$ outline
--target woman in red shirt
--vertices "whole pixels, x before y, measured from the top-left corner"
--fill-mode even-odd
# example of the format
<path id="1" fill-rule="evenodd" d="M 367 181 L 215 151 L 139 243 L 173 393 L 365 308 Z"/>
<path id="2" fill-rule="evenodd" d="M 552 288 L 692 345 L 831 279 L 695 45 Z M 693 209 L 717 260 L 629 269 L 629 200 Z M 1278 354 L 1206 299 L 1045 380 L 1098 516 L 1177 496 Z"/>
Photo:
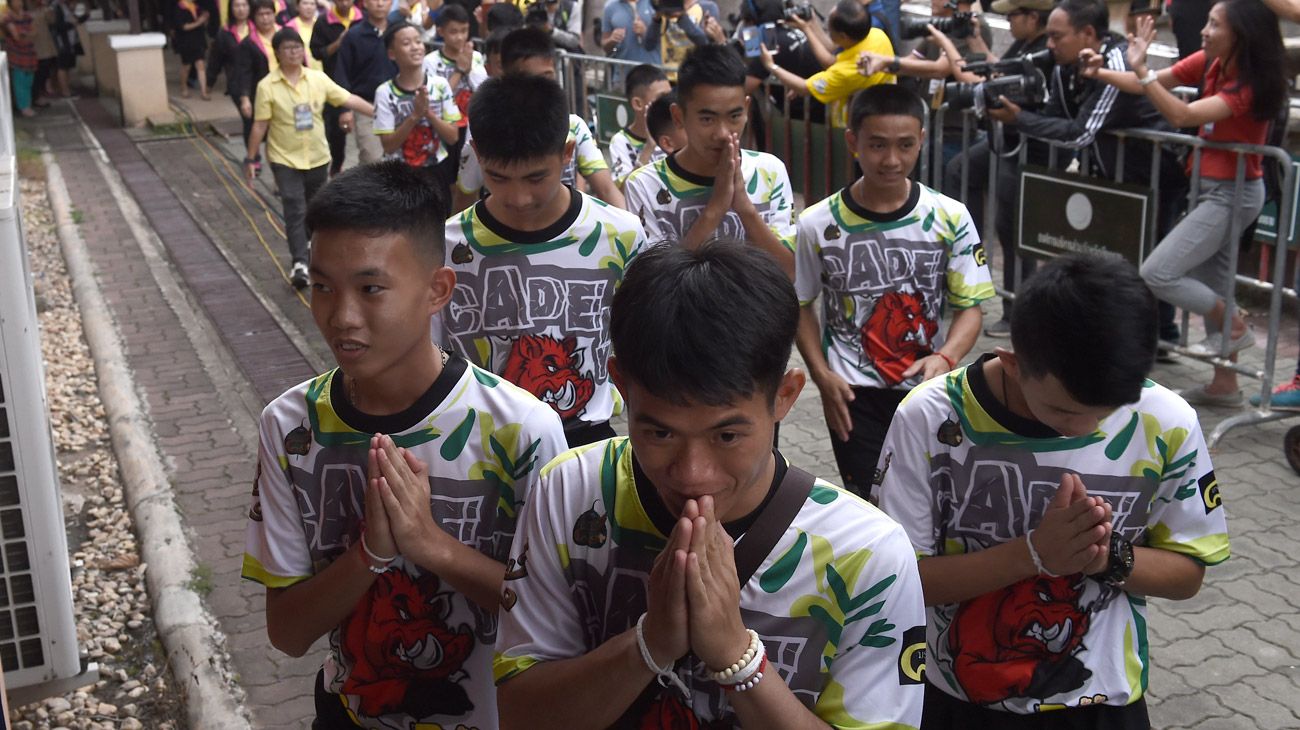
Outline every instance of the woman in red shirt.
<path id="1" fill-rule="evenodd" d="M 1200 127 L 1199 136 L 1207 141 L 1265 144 L 1270 123 L 1287 103 L 1286 61 L 1276 15 L 1258 0 L 1223 0 L 1212 7 L 1202 32 L 1203 49 L 1157 73 L 1146 66 L 1146 49 L 1156 34 L 1151 16 L 1139 19 L 1137 36 L 1129 35 L 1128 60 L 1133 73 L 1096 68 L 1097 59 L 1085 59 L 1086 74 L 1101 79 L 1125 92 L 1146 95 L 1160 112 L 1177 128 Z M 1254 334 L 1238 311 L 1225 323 L 1226 304 L 1223 295 L 1234 282 L 1229 246 L 1258 215 L 1265 199 L 1260 155 L 1246 155 L 1244 187 L 1234 191 L 1238 153 L 1206 149 L 1202 154 L 1196 204 L 1145 260 L 1140 272 L 1158 298 L 1205 317 L 1208 338 L 1191 349 L 1200 353 L 1219 355 L 1226 335 L 1230 355 L 1254 345 Z M 1216 368 L 1212 383 L 1180 392 L 1193 405 L 1238 405 L 1242 400 L 1235 371 Z M 1201 97 L 1189 104 L 1169 91 L 1178 85 L 1201 86 Z"/>

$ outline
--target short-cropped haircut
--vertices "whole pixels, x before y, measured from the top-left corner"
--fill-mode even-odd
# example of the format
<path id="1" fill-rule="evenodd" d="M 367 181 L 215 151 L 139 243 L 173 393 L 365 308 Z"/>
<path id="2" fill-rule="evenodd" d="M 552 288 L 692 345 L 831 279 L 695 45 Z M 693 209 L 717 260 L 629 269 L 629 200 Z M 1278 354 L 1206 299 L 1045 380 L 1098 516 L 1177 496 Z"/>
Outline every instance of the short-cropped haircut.
<path id="1" fill-rule="evenodd" d="M 850 129 L 860 133 L 862 123 L 866 118 L 876 116 L 910 116 L 917 119 L 924 129 L 927 115 L 925 102 L 914 92 L 904 86 L 896 84 L 877 84 L 862 90 L 853 97 L 850 107 L 849 118 Z"/>
<path id="2" fill-rule="evenodd" d="M 667 77 L 659 66 L 647 63 L 638 65 L 628 72 L 625 81 L 625 97 L 629 99 L 648 88 L 655 83 L 661 81 L 667 81 Z"/>
<path id="3" fill-rule="evenodd" d="M 651 143 L 656 143 L 660 137 L 673 131 L 675 122 L 672 116 L 671 108 L 677 99 L 677 92 L 673 90 L 663 95 L 651 103 L 647 111 L 646 121 Z"/>
<path id="4" fill-rule="evenodd" d="M 556 52 L 556 45 L 551 35 L 537 27 L 527 26 L 511 30 L 501 41 L 501 68 L 508 73 L 517 62 L 537 57 L 554 59 Z"/>
<path id="5" fill-rule="evenodd" d="M 692 49 L 680 65 L 678 72 L 677 90 L 679 103 L 688 104 L 692 93 L 698 86 L 731 87 L 745 87 L 746 66 L 738 51 L 730 45 L 710 44 Z"/>
<path id="6" fill-rule="evenodd" d="M 386 49 L 391 49 L 397 34 L 403 30 L 409 28 L 420 32 L 420 29 L 415 25 L 407 21 L 403 20 L 389 24 L 382 36 L 382 40 Z"/>
<path id="7" fill-rule="evenodd" d="M 1053 375 L 1076 401 L 1089 407 L 1117 407 L 1137 401 L 1154 361 L 1157 344 L 1157 301 L 1133 265 L 1115 255 L 1073 254 L 1049 261 L 1019 286 L 1011 320 L 1011 341 L 1023 374 L 1033 379 Z"/>
<path id="8" fill-rule="evenodd" d="M 658 397 L 678 405 L 725 406 L 763 393 L 771 406 L 789 361 L 797 328 L 799 307 L 794 287 L 771 255 L 743 242 L 714 240 L 692 250 L 671 242 L 659 244 L 639 254 L 631 263 L 613 299 L 610 328 L 619 373 Z"/>
<path id="9" fill-rule="evenodd" d="M 510 2 L 497 2 L 490 4 L 484 16 L 487 32 L 503 28 L 512 29 L 522 27 L 525 19 L 519 7 Z"/>
<path id="10" fill-rule="evenodd" d="M 507 163 L 532 160 L 563 153 L 568 136 L 569 118 L 564 90 L 554 81 L 544 77 L 508 73 L 505 77 L 487 80 L 471 97 L 469 110 L 470 130 L 476 154 L 481 161 Z"/>
<path id="11" fill-rule="evenodd" d="M 435 23 L 436 28 L 443 28 L 448 24 L 453 22 L 469 24 L 470 20 L 469 14 L 465 7 L 455 3 L 447 2 L 442 5 Z"/>
<path id="12" fill-rule="evenodd" d="M 365 235 L 399 233 L 407 237 L 421 255 L 436 265 L 441 265 L 444 259 L 445 226 L 447 205 L 441 194 L 417 169 L 400 160 L 387 160 L 370 164 L 357 166 L 342 172 L 319 190 L 308 206 L 306 224 L 310 231 L 353 231 Z"/>
<path id="13" fill-rule="evenodd" d="M 872 18 L 864 5 L 855 0 L 841 0 L 835 5 L 834 11 L 828 21 L 828 29 L 842 33 L 855 42 L 859 42 L 869 34 L 873 26 Z"/>
<path id="14" fill-rule="evenodd" d="M 282 27 L 273 36 L 271 42 L 273 52 L 278 52 L 281 46 L 286 42 L 296 43 L 301 46 L 304 44 L 300 34 L 294 28 Z"/>

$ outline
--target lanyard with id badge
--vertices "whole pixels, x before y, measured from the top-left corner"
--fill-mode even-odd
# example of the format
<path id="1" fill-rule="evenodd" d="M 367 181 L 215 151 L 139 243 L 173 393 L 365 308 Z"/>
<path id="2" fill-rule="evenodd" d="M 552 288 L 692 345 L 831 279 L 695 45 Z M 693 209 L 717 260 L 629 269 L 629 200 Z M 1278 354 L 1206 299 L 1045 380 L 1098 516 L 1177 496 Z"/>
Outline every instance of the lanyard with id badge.
<path id="1" fill-rule="evenodd" d="M 294 122 L 296 131 L 309 131 L 313 129 L 314 121 L 312 109 L 310 103 L 301 103 L 294 106 Z"/>

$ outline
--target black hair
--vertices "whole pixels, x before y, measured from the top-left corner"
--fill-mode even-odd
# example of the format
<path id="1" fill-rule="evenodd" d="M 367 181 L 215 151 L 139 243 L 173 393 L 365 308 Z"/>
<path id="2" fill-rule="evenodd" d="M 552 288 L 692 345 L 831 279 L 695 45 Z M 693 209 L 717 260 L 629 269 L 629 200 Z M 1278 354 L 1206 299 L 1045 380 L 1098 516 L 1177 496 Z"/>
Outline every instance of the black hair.
<path id="1" fill-rule="evenodd" d="M 659 97 L 648 108 L 646 118 L 647 129 L 650 136 L 649 143 L 656 144 L 661 136 L 671 133 L 675 124 L 672 116 L 671 107 L 677 98 L 677 92 L 673 90 Z"/>
<path id="2" fill-rule="evenodd" d="M 1045 29 L 1053 9 L 1028 9 L 1025 11 L 1034 16 L 1036 21 L 1036 27 L 1040 30 Z"/>
<path id="3" fill-rule="evenodd" d="M 544 77 L 519 74 L 508 74 L 500 78 L 487 80 L 471 97 L 469 109 L 470 131 L 478 158 L 482 161 L 507 162 L 532 160 L 563 153 L 568 138 L 569 116 L 564 92 L 556 82 Z"/>
<path id="4" fill-rule="evenodd" d="M 249 0 L 249 19 L 251 20 L 258 10 L 265 9 L 269 9 L 275 12 L 276 8 L 275 4 L 273 0 Z"/>
<path id="5" fill-rule="evenodd" d="M 781 0 L 742 0 L 740 7 L 740 17 L 746 24 L 757 25 L 782 21 L 784 17 L 784 10 Z"/>
<path id="6" fill-rule="evenodd" d="M 832 31 L 842 33 L 856 43 L 865 38 L 870 32 L 873 26 L 872 19 L 865 6 L 857 0 L 838 0 L 828 21 L 828 29 Z"/>
<path id="7" fill-rule="evenodd" d="M 646 63 L 638 65 L 628 72 L 625 78 L 625 97 L 629 100 L 639 92 L 660 81 L 666 81 L 667 77 L 658 65 Z"/>
<path id="8" fill-rule="evenodd" d="M 1277 17 L 1274 12 L 1258 0 L 1223 0 L 1218 4 L 1223 7 L 1226 21 L 1235 38 L 1235 44 L 1230 54 L 1235 61 L 1237 82 L 1230 89 L 1235 90 L 1248 85 L 1252 92 L 1252 114 L 1258 120 L 1273 120 L 1288 102 L 1287 60 Z"/>
<path id="9" fill-rule="evenodd" d="M 435 186 L 430 185 L 418 169 L 400 160 L 384 160 L 372 164 L 355 166 L 339 174 L 317 192 L 308 205 L 305 224 L 310 231 L 353 231 L 362 234 L 400 233 L 410 240 L 422 257 L 440 266 L 444 259 L 445 222 L 447 215 L 446 202 Z"/>
<path id="10" fill-rule="evenodd" d="M 465 7 L 455 3 L 446 2 L 443 5 L 435 22 L 435 26 L 441 29 L 447 24 L 453 22 L 470 24 L 470 18 L 469 14 Z"/>
<path id="11" fill-rule="evenodd" d="M 233 8 L 235 0 L 227 0 L 227 23 L 231 24 L 235 22 L 235 14 Z M 250 3 L 249 8 L 249 12 L 247 20 L 251 21 L 252 8 Z"/>
<path id="12" fill-rule="evenodd" d="M 305 45 L 300 35 L 295 29 L 287 27 L 281 27 L 273 36 L 271 40 L 271 44 L 273 52 L 277 52 L 284 43 L 289 42 L 297 43 L 299 46 Z"/>
<path id="13" fill-rule="evenodd" d="M 408 21 L 402 20 L 396 22 L 390 23 L 382 35 L 382 40 L 386 49 L 390 49 L 398 32 L 408 28 L 420 31 L 418 27 Z"/>
<path id="14" fill-rule="evenodd" d="M 524 17 L 521 10 L 512 2 L 496 2 L 489 6 L 484 16 L 485 25 L 489 32 L 502 28 L 514 29 L 524 26 Z"/>
<path id="15" fill-rule="evenodd" d="M 669 241 L 639 253 L 630 265 L 613 298 L 610 325 L 612 345 L 620 373 L 657 397 L 678 405 L 724 406 L 762 392 L 772 401 L 788 365 L 798 324 L 799 306 L 792 282 L 770 255 L 744 242 L 713 240 L 693 249 Z"/>
<path id="16" fill-rule="evenodd" d="M 1088 27 L 1092 27 L 1098 39 L 1104 39 L 1109 31 L 1109 13 L 1106 3 L 1101 0 L 1064 0 L 1055 8 L 1062 11 L 1068 18 L 1071 26 L 1077 33 Z"/>
<path id="17" fill-rule="evenodd" d="M 684 104 L 689 98 L 696 87 L 703 86 L 728 87 L 745 87 L 746 66 L 737 49 L 728 44 L 710 44 L 696 47 L 689 51 L 678 70 L 677 89 L 679 104 Z"/>
<path id="18" fill-rule="evenodd" d="M 1020 285 L 1011 318 L 1011 341 L 1023 375 L 1033 378 L 1054 375 L 1073 399 L 1089 407 L 1116 407 L 1137 401 L 1153 364 L 1157 345 L 1157 301 L 1133 265 L 1115 255 L 1072 254 L 1049 261 Z"/>
<path id="19" fill-rule="evenodd" d="M 539 57 L 553 59 L 556 54 L 556 46 L 551 34 L 537 27 L 527 26 L 513 29 L 501 41 L 501 68 L 509 72 L 517 62 Z"/>
<path id="20" fill-rule="evenodd" d="M 484 57 L 494 54 L 500 54 L 503 42 L 506 36 L 508 36 L 512 29 L 500 28 L 489 33 L 484 41 Z"/>
<path id="21" fill-rule="evenodd" d="M 914 92 L 905 86 L 897 84 L 877 84 L 858 92 L 853 98 L 850 106 L 849 117 L 850 129 L 859 132 L 863 121 L 870 116 L 910 116 L 917 119 L 924 129 L 927 115 L 925 102 Z"/>

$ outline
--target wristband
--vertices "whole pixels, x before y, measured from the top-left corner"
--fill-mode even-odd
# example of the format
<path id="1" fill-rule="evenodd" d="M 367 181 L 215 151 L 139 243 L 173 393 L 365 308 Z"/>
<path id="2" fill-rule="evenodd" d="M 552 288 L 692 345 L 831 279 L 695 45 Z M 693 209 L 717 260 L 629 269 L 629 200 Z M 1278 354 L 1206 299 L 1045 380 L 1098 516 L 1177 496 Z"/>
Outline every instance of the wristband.
<path id="1" fill-rule="evenodd" d="M 953 359 L 949 357 L 942 352 L 937 350 L 933 353 L 941 358 L 947 363 L 949 371 L 955 369 L 956 365 Z"/>
<path id="2" fill-rule="evenodd" d="M 886 67 L 887 71 L 892 74 L 897 74 L 901 69 L 901 61 L 899 56 L 895 55 L 890 63 Z"/>
<path id="3" fill-rule="evenodd" d="M 1060 577 L 1060 575 L 1052 572 L 1046 568 L 1033 544 L 1032 537 L 1035 530 L 1030 528 L 1026 536 L 1026 541 L 1031 559 L 1038 574 L 1050 577 Z"/>
<path id="4" fill-rule="evenodd" d="M 257 160 L 253 158 L 245 158 L 243 162 L 244 165 L 256 164 Z"/>
<path id="5" fill-rule="evenodd" d="M 372 573 L 381 574 L 391 569 L 391 563 L 396 559 L 396 555 L 389 557 L 383 557 L 374 553 L 369 549 L 365 540 L 365 533 L 363 529 L 361 534 L 360 543 L 363 550 L 368 559 L 367 567 Z"/>
<path id="6" fill-rule="evenodd" d="M 1144 88 L 1148 86 L 1152 83 L 1158 81 L 1158 75 L 1156 71 L 1148 68 L 1147 74 L 1139 78 L 1139 85 Z"/>
<path id="7" fill-rule="evenodd" d="M 749 644 L 739 660 L 727 667 L 712 674 L 714 681 L 720 684 L 733 685 L 742 682 L 756 671 L 760 658 L 765 655 L 765 647 L 755 631 L 747 629 L 749 637 Z"/>
<path id="8" fill-rule="evenodd" d="M 654 661 L 645 641 L 643 625 L 647 614 L 643 613 L 639 618 L 635 627 L 635 633 L 639 650 L 645 666 L 655 674 L 657 681 L 661 687 L 667 688 L 670 684 L 678 689 L 689 704 L 690 698 L 690 692 L 680 677 L 674 672 L 671 664 L 665 667 L 659 667 Z"/>
<path id="9" fill-rule="evenodd" d="M 757 669 L 752 676 L 742 682 L 732 685 L 723 685 L 724 691 L 744 692 L 749 690 L 756 686 L 763 678 L 767 670 L 768 661 L 765 655 L 763 655 Z"/>

